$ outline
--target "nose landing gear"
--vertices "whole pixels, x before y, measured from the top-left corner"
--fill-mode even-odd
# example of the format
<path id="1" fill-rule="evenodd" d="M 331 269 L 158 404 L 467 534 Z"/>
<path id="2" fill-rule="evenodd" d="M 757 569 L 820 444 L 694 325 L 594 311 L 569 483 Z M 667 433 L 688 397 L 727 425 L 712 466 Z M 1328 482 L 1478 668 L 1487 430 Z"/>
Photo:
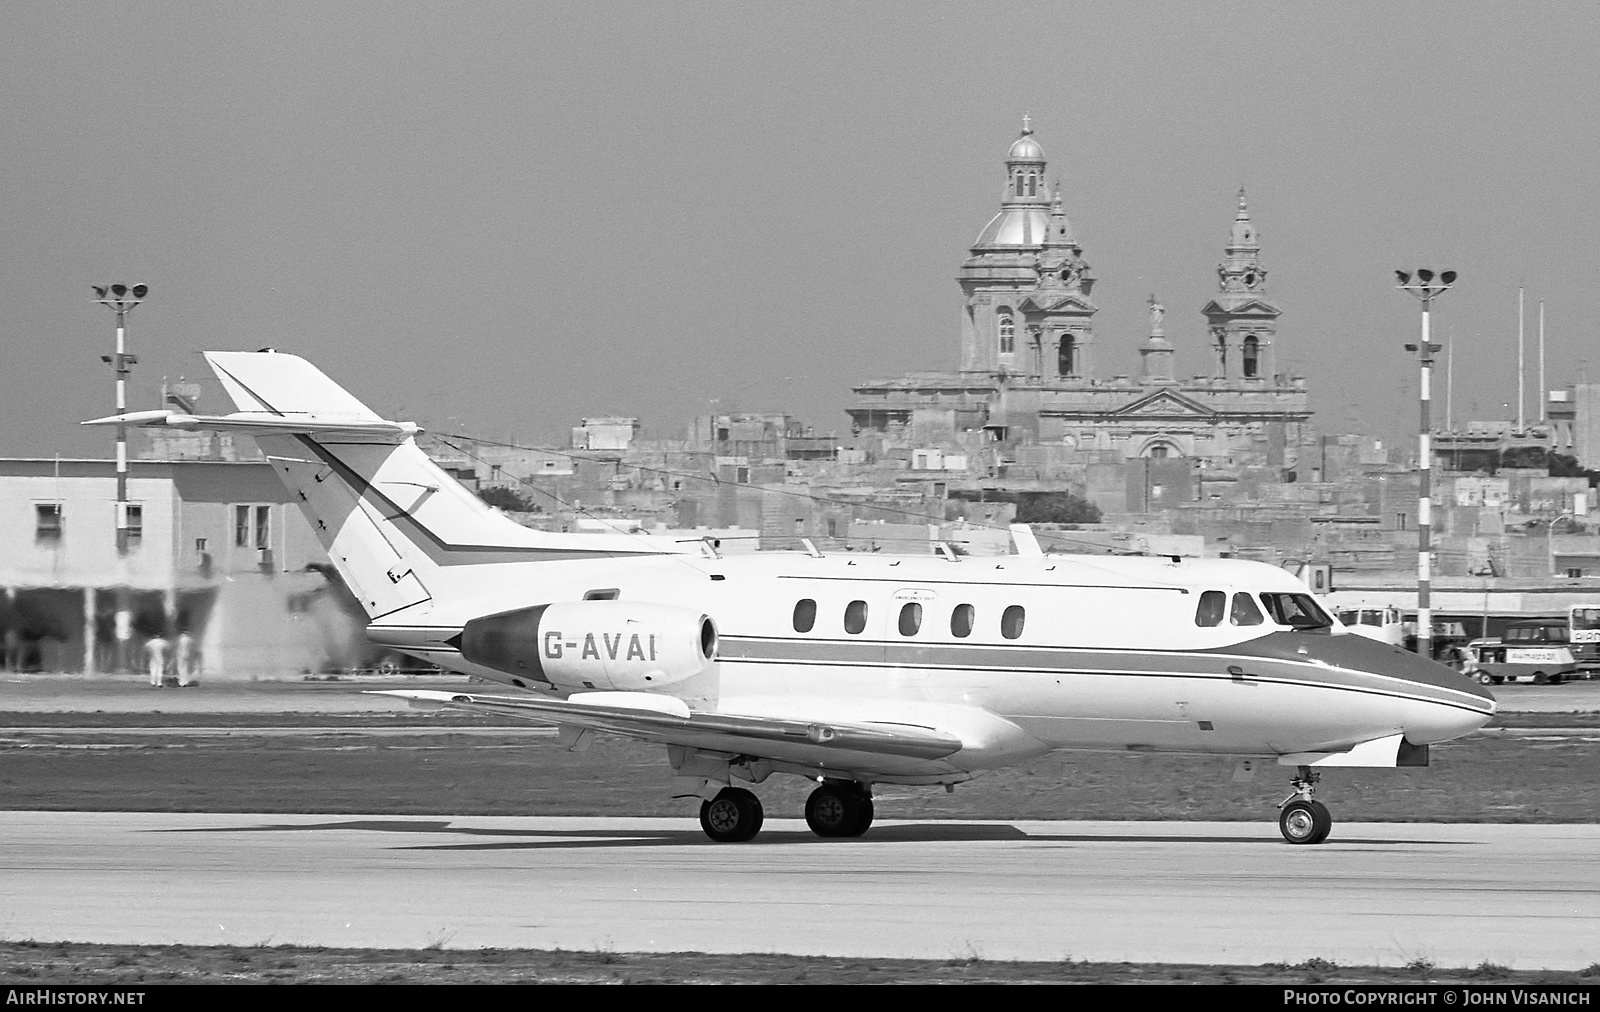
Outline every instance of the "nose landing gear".
<path id="1" fill-rule="evenodd" d="M 1280 806 L 1279 829 L 1287 842 L 1299 845 L 1321 843 L 1327 838 L 1332 826 L 1332 817 L 1327 807 L 1313 797 L 1320 774 L 1309 766 L 1300 766 L 1291 784 L 1295 791 Z"/>

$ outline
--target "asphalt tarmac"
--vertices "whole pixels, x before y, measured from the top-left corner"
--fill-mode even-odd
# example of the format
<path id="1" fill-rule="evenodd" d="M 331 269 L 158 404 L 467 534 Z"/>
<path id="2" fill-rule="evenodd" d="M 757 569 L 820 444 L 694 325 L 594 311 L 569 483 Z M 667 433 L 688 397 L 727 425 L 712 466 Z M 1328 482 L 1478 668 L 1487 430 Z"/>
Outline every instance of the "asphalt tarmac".
<path id="1" fill-rule="evenodd" d="M 693 820 L 164 814 L 0 811 L 0 937 L 14 940 L 208 944 L 761 952 L 851 956 L 1261 964 L 1320 958 L 1343 964 L 1474 966 L 1484 961 L 1524 969 L 1580 969 L 1600 959 L 1600 826 L 1338 823 L 1328 844 L 1306 848 L 1284 844 L 1272 822 L 883 822 L 860 840 L 819 840 L 799 820 L 771 819 L 752 845 L 710 845 Z M 154 689 L 133 680 L 21 679 L 0 682 L 0 712 L 356 713 L 404 706 L 390 697 L 360 695 L 384 683 L 259 683 Z M 1504 711 L 1600 710 L 1600 683 L 1496 688 Z"/>
<path id="2" fill-rule="evenodd" d="M 370 690 L 403 688 L 457 690 L 493 693 L 515 693 L 511 687 L 471 681 L 461 676 L 408 677 L 394 678 L 363 677 L 326 681 L 307 681 L 297 678 L 280 681 L 206 681 L 194 686 L 154 688 L 140 675 L 88 678 L 72 675 L 0 674 L 0 712 L 49 712 L 206 713 L 379 713 L 405 710 L 409 704 L 398 698 L 372 694 Z M 1514 683 L 1491 687 L 1502 712 L 1600 712 L 1600 681 L 1593 680 L 1548 686 Z"/>
<path id="3" fill-rule="evenodd" d="M 1321 847 L 1287 846 L 1272 824 L 1107 822 L 885 823 L 858 841 L 820 840 L 796 820 L 772 820 L 751 845 L 711 845 L 692 820 L 303 816 L 0 812 L 0 931 L 6 938 L 150 944 L 296 944 L 361 947 L 550 948 L 627 951 L 774 952 L 849 956 L 1261 964 L 1323 958 L 1340 964 L 1474 966 L 1486 961 L 1521 969 L 1578 969 L 1600 959 L 1600 825 L 1346 824 Z"/>

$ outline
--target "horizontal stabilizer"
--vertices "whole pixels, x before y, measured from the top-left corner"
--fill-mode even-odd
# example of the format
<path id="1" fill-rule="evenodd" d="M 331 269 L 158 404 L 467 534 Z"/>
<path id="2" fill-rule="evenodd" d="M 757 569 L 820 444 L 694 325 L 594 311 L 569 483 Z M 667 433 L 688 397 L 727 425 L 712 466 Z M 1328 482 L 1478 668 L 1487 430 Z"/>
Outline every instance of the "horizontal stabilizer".
<path id="1" fill-rule="evenodd" d="M 691 736 L 708 735 L 749 742 L 754 753 L 762 742 L 778 742 L 839 750 L 926 759 L 939 759 L 961 750 L 963 743 L 957 736 L 926 727 L 895 724 L 822 722 L 689 711 L 680 699 L 644 693 L 612 692 L 583 693 L 566 700 L 529 696 L 509 697 L 427 690 L 377 690 L 373 693 L 405 698 L 424 708 L 442 707 L 485 713 L 493 713 L 541 722 L 590 728 L 642 739 L 683 741 Z"/>
<path id="2" fill-rule="evenodd" d="M 86 426 L 128 425 L 137 427 L 168 428 L 189 431 L 236 431 L 254 435 L 307 434 L 326 438 L 355 437 L 399 443 L 421 431 L 414 423 L 322 415 L 285 416 L 264 412 L 237 412 L 227 415 L 195 415 L 165 410 L 148 410 L 104 417 L 79 423 Z"/>

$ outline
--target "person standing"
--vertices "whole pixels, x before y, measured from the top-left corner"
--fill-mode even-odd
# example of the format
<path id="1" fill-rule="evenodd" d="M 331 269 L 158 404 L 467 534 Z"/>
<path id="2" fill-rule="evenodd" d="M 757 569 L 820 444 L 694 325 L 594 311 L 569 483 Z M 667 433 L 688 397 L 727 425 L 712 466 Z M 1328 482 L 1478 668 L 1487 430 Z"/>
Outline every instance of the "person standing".
<path id="1" fill-rule="evenodd" d="M 145 648 L 146 660 L 152 687 L 162 687 L 164 684 L 168 659 L 169 644 L 165 637 L 158 634 L 146 641 Z"/>
<path id="2" fill-rule="evenodd" d="M 195 639 L 187 629 L 182 629 L 179 634 L 176 641 L 175 662 L 179 686 L 184 687 L 197 684 L 199 663 L 198 653 Z"/>

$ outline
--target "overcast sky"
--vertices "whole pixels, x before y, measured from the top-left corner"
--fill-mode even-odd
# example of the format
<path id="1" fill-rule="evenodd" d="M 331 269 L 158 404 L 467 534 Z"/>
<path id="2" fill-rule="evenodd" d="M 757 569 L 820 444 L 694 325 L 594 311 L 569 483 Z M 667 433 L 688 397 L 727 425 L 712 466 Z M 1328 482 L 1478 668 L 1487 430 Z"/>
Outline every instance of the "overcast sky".
<path id="1" fill-rule="evenodd" d="M 8 4 L 0 52 L 0 454 L 109 454 L 109 437 L 74 423 L 112 410 L 112 314 L 90 301 L 90 283 L 149 283 L 152 297 L 132 315 L 133 407 L 155 407 L 162 376 L 201 375 L 200 350 L 276 347 L 306 355 L 378 410 L 454 431 L 533 440 L 558 437 L 582 415 L 632 413 L 657 435 L 681 436 L 689 417 L 712 409 L 785 410 L 842 433 L 851 383 L 958 362 L 958 264 L 1000 200 L 1004 154 L 1028 112 L 1095 275 L 1100 372 L 1135 372 L 1151 292 L 1163 301 L 1182 376 L 1206 370 L 1203 317 L 1241 184 L 1246 185 L 1280 319 L 1278 366 L 1306 373 L 1323 429 L 1400 433 L 1415 427 L 1417 303 L 1391 287 L 1394 267 L 1456 268 L 1461 283 L 1436 305 L 1439 334 L 1455 338 L 1455 418 L 1514 414 L 1517 285 L 1528 287 L 1529 415 L 1537 414 L 1536 305 L 1545 298 L 1550 387 L 1600 374 L 1593 316 L 1600 272 L 1600 6 L 1590 3 L 1097 4 L 1047 3 Z M 213 385 L 200 408 L 231 410 Z"/>

